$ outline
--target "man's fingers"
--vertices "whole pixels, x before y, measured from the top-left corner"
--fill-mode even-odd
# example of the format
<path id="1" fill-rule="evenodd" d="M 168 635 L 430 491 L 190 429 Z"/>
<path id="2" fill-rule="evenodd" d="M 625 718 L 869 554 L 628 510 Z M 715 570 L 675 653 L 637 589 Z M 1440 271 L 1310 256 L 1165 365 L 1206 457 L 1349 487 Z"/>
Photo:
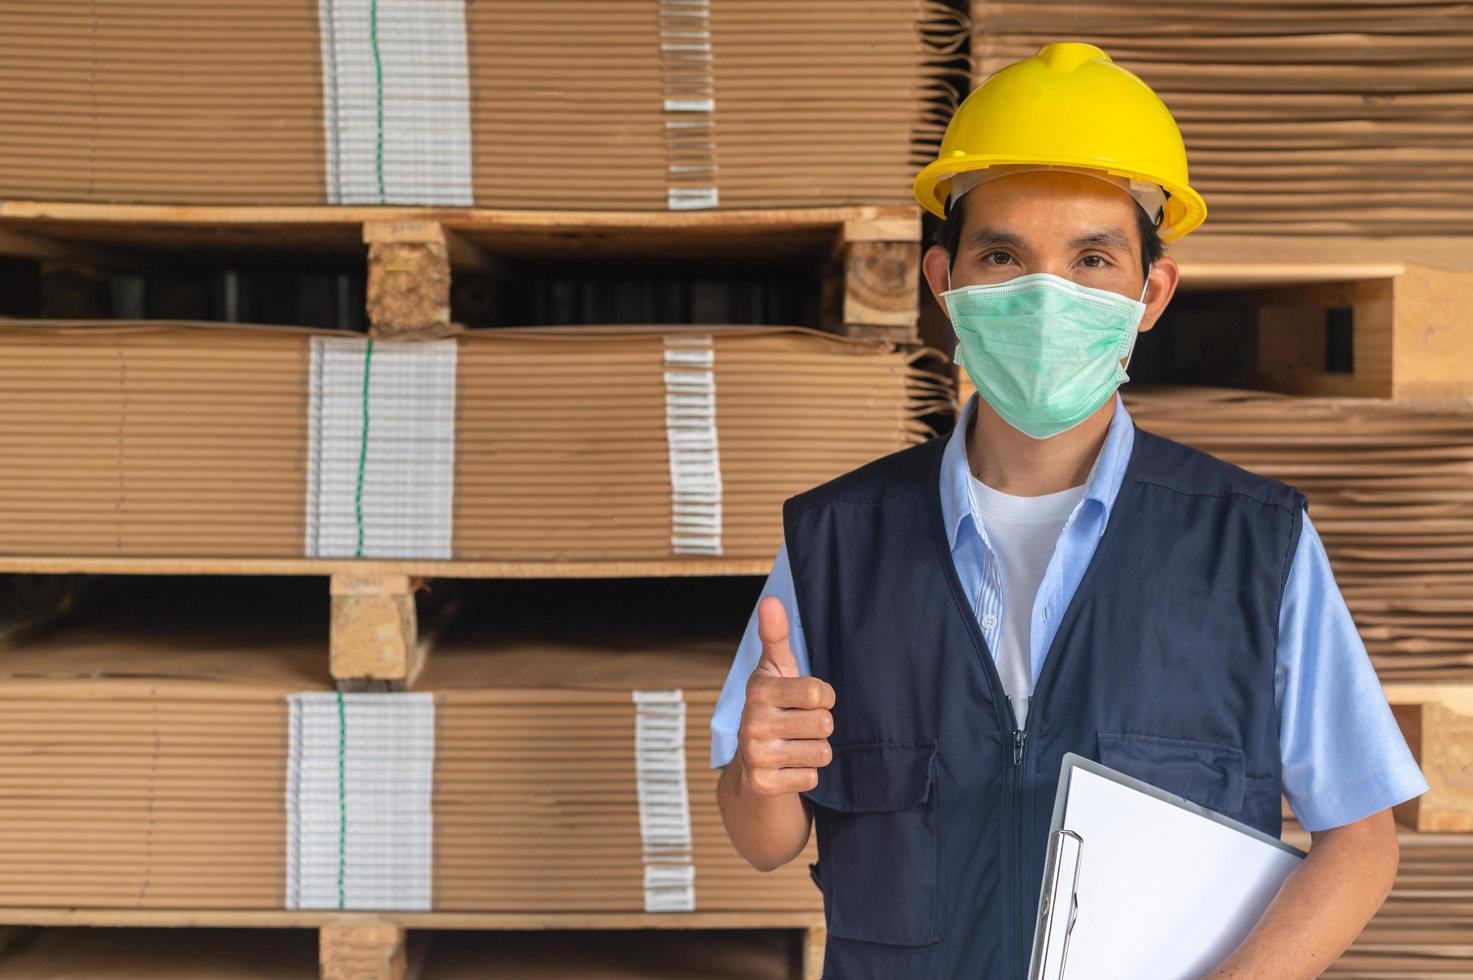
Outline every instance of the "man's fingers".
<path id="1" fill-rule="evenodd" d="M 818 781 L 818 769 L 813 767 L 797 768 L 754 769 L 751 774 L 751 786 L 758 793 L 765 796 L 780 796 L 815 789 Z"/>
<path id="2" fill-rule="evenodd" d="M 798 677 L 800 673 L 796 659 L 789 644 L 789 628 L 787 615 L 781 599 L 775 596 L 767 596 L 762 599 L 758 606 L 758 632 L 762 645 L 762 654 L 759 668 L 766 664 L 768 672 L 784 677 Z"/>
<path id="3" fill-rule="evenodd" d="M 791 739 L 825 739 L 831 735 L 834 729 L 833 715 L 826 709 L 802 709 L 776 708 L 769 705 L 753 711 L 748 722 L 748 730 L 754 738 Z"/>
<path id="4" fill-rule="evenodd" d="M 815 769 L 828 765 L 833 759 L 832 749 L 826 739 L 751 738 L 743 750 L 752 771 L 780 771 L 788 769 Z"/>
<path id="5" fill-rule="evenodd" d="M 790 677 L 780 677 L 755 670 L 749 681 L 747 695 L 753 701 L 780 708 L 831 709 L 835 703 L 835 693 L 831 684 L 820 678 L 812 676 Z"/>

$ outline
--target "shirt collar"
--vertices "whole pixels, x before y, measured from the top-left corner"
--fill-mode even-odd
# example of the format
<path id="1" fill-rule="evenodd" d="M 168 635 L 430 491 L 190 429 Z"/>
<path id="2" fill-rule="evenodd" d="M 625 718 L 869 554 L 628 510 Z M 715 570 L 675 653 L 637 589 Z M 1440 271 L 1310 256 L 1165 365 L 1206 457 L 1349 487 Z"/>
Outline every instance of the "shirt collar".
<path id="1" fill-rule="evenodd" d="M 962 524 L 969 516 L 977 523 L 972 510 L 971 473 L 966 452 L 966 431 L 976 411 L 979 394 L 974 391 L 960 413 L 943 452 L 940 479 L 941 506 L 951 548 L 955 548 Z M 1133 448 L 1134 424 L 1118 391 L 1114 395 L 1116 405 L 1105 439 L 1091 469 L 1081 506 L 1092 499 L 1103 509 L 1102 528 L 1107 521 L 1122 483 L 1125 469 Z"/>

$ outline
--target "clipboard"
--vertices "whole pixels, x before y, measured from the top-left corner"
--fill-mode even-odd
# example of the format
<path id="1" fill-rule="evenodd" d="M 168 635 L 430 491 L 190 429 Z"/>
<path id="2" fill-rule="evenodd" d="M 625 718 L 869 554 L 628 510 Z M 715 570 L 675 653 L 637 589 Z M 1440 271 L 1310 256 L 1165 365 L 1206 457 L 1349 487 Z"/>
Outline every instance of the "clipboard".
<path id="1" fill-rule="evenodd" d="M 1220 813 L 1071 752 L 1063 758 L 1041 888 L 1028 980 L 1102 980 L 1147 976 L 1167 980 L 1197 978 L 1223 961 L 1248 933 L 1306 852 Z"/>

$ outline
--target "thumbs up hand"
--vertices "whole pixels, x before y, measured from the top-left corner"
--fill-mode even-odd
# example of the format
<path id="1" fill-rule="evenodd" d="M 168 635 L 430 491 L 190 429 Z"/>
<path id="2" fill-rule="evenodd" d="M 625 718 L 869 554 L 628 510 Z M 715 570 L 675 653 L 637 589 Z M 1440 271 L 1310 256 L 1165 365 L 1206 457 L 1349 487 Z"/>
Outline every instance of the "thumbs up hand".
<path id="1" fill-rule="evenodd" d="M 833 760 L 827 737 L 835 730 L 831 710 L 836 700 L 833 686 L 818 677 L 802 676 L 788 640 L 788 619 L 781 599 L 768 595 L 758 605 L 758 632 L 763 645 L 760 659 L 748 679 L 745 702 L 738 734 L 738 753 L 748 785 L 759 795 L 778 796 L 809 790 L 817 785 L 819 768 Z"/>

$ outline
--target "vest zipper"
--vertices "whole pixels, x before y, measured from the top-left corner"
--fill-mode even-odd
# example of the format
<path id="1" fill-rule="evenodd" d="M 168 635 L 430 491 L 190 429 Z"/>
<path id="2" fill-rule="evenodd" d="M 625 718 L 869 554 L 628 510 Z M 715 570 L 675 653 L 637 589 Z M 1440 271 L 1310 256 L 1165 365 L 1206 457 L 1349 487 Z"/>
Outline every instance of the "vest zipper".
<path id="1" fill-rule="evenodd" d="M 1018 728 L 1016 715 L 1012 708 L 1011 698 L 1007 698 L 1012 727 L 1013 745 L 1012 867 L 1011 881 L 1012 907 L 1015 911 L 1013 922 L 1013 958 L 1018 978 L 1026 976 L 1027 966 L 1022 940 L 1024 930 L 1021 925 L 1026 919 L 1022 905 L 1022 865 L 1021 854 L 1023 843 L 1022 799 L 1023 795 L 1023 766 L 1027 732 Z"/>

